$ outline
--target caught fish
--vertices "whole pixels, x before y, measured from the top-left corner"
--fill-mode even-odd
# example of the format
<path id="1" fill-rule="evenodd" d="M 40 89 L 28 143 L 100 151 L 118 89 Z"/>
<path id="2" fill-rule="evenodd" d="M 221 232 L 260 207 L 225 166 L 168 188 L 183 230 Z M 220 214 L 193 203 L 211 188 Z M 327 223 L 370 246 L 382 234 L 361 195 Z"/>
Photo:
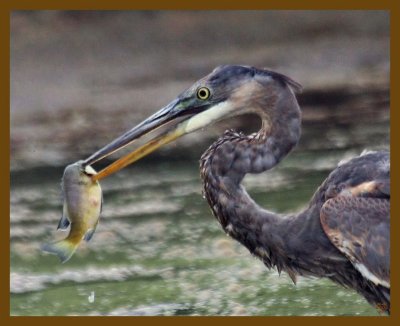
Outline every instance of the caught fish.
<path id="1" fill-rule="evenodd" d="M 62 180 L 62 190 L 64 199 L 63 210 L 63 214 L 59 223 L 57 229 L 66 230 L 71 224 L 69 235 L 63 240 L 43 245 L 41 250 L 58 255 L 62 263 L 70 259 L 82 240 L 89 241 L 92 237 L 97 227 L 102 207 L 102 193 L 100 185 L 98 181 L 93 181 L 92 176 L 98 173 L 90 166 L 83 166 L 81 160 L 76 163 L 69 165 L 65 168 Z"/>

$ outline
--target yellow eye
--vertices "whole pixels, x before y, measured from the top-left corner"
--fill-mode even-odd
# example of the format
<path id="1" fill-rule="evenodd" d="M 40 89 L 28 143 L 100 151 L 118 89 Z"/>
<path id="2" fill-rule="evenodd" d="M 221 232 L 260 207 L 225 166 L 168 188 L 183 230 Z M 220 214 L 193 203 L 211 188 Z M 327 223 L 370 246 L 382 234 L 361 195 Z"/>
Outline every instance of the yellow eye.
<path id="1" fill-rule="evenodd" d="M 197 91 L 197 98 L 201 100 L 207 100 L 210 96 L 210 90 L 206 87 L 200 87 Z"/>

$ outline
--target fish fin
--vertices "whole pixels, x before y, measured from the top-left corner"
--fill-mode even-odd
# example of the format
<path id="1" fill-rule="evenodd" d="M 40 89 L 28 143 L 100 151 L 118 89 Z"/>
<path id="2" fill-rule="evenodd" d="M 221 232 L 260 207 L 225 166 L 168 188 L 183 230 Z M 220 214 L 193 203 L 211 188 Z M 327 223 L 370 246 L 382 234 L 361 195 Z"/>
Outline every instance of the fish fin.
<path id="1" fill-rule="evenodd" d="M 58 229 L 65 231 L 68 227 L 70 224 L 70 222 L 68 218 L 64 215 L 63 215 L 60 220 L 57 227 L 57 230 L 60 230 Z"/>
<path id="2" fill-rule="evenodd" d="M 57 229 L 58 230 L 66 230 L 70 224 L 70 222 L 68 218 L 66 203 L 64 201 L 63 210 L 63 214 L 58 224 Z"/>
<path id="3" fill-rule="evenodd" d="M 64 263 L 69 260 L 76 250 L 79 244 L 79 241 L 77 242 L 72 239 L 67 239 L 52 243 L 49 243 L 42 245 L 41 249 L 42 251 L 50 253 L 55 254 L 58 256 L 62 263 Z"/>
<path id="4" fill-rule="evenodd" d="M 86 233 L 83 238 L 86 242 L 89 242 L 93 236 L 96 230 L 98 223 L 98 221 L 94 226 L 93 228 L 89 229 Z"/>

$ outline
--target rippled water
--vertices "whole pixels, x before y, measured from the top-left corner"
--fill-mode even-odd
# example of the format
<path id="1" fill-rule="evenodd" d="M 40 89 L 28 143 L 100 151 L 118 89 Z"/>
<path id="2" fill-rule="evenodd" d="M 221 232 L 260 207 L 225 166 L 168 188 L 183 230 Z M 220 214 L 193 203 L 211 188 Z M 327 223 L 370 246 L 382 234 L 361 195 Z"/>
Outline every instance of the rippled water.
<path id="1" fill-rule="evenodd" d="M 66 235 L 55 230 L 61 214 L 60 181 L 63 169 L 47 168 L 11 173 L 11 315 L 375 315 L 379 314 L 360 296 L 325 279 L 300 278 L 296 287 L 284 272 L 280 277 L 275 270 L 268 270 L 244 248 L 224 234 L 201 195 L 201 186 L 197 161 L 171 161 L 155 162 L 148 160 L 126 169 L 102 183 L 105 204 L 100 223 L 91 242 L 82 244 L 71 260 L 61 265 L 55 256 L 40 253 L 39 247 L 42 243 Z M 245 183 L 253 198 L 264 207 L 281 212 L 296 211 L 305 205 L 317 187 L 341 159 L 360 153 L 365 146 L 372 148 L 388 143 L 388 116 L 370 124 L 350 125 L 344 129 L 336 126 L 328 128 L 322 124 L 306 128 L 299 148 L 271 172 L 246 177 Z"/>

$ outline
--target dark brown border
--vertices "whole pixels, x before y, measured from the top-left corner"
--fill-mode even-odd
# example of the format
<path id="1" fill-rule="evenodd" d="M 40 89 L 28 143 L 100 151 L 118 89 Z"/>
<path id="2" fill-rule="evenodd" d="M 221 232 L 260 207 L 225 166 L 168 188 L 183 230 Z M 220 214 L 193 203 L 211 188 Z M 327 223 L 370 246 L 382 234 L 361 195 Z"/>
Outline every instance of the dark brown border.
<path id="1" fill-rule="evenodd" d="M 399 136 L 397 127 L 399 104 L 399 94 L 395 91 L 399 86 L 399 70 L 398 63 L 400 55 L 398 48 L 398 36 L 400 29 L 399 16 L 400 1 L 396 0 L 357 1 L 353 0 L 322 1 L 316 0 L 311 1 L 283 0 L 267 3 L 263 0 L 242 2 L 222 0 L 217 3 L 213 1 L 185 1 L 181 0 L 165 1 L 150 1 L 131 3 L 122 0 L 104 1 L 72 1 L 38 0 L 34 1 L 24 0 L 1 0 L 0 5 L 0 39 L 2 43 L 0 54 L 1 88 L 0 102 L 1 106 L 0 137 L 2 152 L 10 153 L 9 97 L 10 91 L 10 59 L 9 55 L 10 51 L 10 26 L 9 19 L 11 10 L 32 9 L 169 9 L 340 9 L 351 9 L 370 10 L 374 9 L 389 10 L 391 18 L 391 146 L 393 168 L 392 172 L 392 180 L 399 180 L 397 169 L 399 165 L 397 146 Z M 391 324 L 399 319 L 398 277 L 399 273 L 399 263 L 397 257 L 400 237 L 396 237 L 399 223 L 397 218 L 391 219 L 392 241 L 392 314 L 389 318 L 371 317 L 336 317 L 332 318 L 322 317 L 149 317 L 50 317 L 9 317 L 9 310 L 9 198 L 10 194 L 9 189 L 10 185 L 9 174 L 10 168 L 8 159 L 3 158 L 0 162 L 1 204 L 0 248 L 2 252 L 0 274 L 1 278 L 0 309 L 0 321 L 3 325 L 16 324 L 26 325 L 27 323 L 54 324 L 86 323 L 105 324 L 112 322 L 123 324 L 163 323 L 200 325 L 206 323 L 270 323 L 291 323 L 313 325 L 324 323 L 355 323 L 370 324 L 374 323 Z M 391 213 L 393 217 L 398 215 L 398 204 L 395 199 L 392 203 Z M 396 182 L 392 182 L 392 192 L 396 199 L 398 194 Z"/>

